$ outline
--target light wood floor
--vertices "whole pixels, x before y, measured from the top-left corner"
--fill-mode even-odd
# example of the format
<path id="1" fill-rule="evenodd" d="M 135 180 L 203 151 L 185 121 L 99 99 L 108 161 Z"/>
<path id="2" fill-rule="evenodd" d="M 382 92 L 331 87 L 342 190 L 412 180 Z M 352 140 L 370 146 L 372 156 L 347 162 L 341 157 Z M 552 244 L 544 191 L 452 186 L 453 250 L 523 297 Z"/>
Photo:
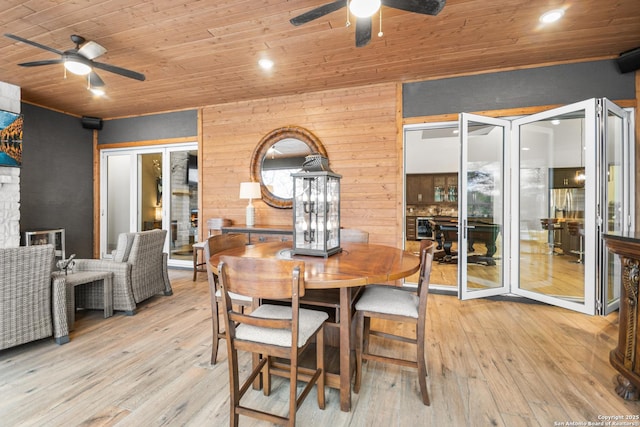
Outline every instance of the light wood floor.
<path id="1" fill-rule="evenodd" d="M 567 254 L 560 256 L 551 255 L 545 242 L 533 242 L 521 241 L 522 250 L 519 255 L 519 263 L 521 275 L 521 288 L 533 292 L 575 300 L 582 300 L 584 296 L 584 264 L 576 264 L 577 255 Z M 468 287 L 478 289 L 498 286 L 502 283 L 500 267 L 502 263 L 501 259 L 495 258 L 496 265 L 490 266 L 479 264 L 469 263 L 467 269 Z M 431 274 L 431 283 L 457 288 L 458 276 L 458 263 L 434 262 Z M 416 241 L 406 241 L 407 250 L 417 253 L 420 243 Z M 481 243 L 475 243 L 475 254 L 486 254 L 486 247 Z M 409 278 L 407 282 L 416 283 L 418 278 L 417 273 Z M 457 251 L 457 243 L 452 246 L 452 251 Z"/>
<path id="2" fill-rule="evenodd" d="M 600 415 L 628 415 L 640 413 L 640 403 L 625 402 L 614 393 L 615 370 L 609 365 L 608 354 L 617 342 L 617 313 L 604 317 L 591 317 L 554 307 L 483 299 L 463 302 L 452 296 L 432 294 L 429 301 L 428 348 L 429 386 L 432 406 L 422 406 L 413 370 L 370 362 L 365 369 L 361 393 L 353 396 L 353 410 L 348 413 L 340 412 L 338 391 L 327 389 L 327 409 L 318 410 L 314 390 L 298 412 L 300 426 L 553 426 L 563 422 L 597 422 Z M 128 317 L 120 313 L 103 320 L 101 311 L 78 312 L 75 329 L 68 344 L 59 347 L 49 338 L 0 352 L 0 426 L 228 426 L 228 376 L 225 346 L 221 347 L 221 362 L 213 367 L 209 365 L 211 335 L 209 298 L 204 273 L 200 273 L 198 283 L 191 282 L 191 270 L 170 271 L 174 292 L 172 297 L 157 296 L 140 306 L 136 316 Z M 286 407 L 287 389 L 285 380 L 275 379 L 273 396 L 266 398 L 259 392 L 249 391 L 248 400 L 276 409 Z M 242 416 L 240 426 L 264 425 Z M 247 354 L 241 360 L 245 374 L 251 362 Z M 397 344 L 395 351 L 409 351 Z"/>

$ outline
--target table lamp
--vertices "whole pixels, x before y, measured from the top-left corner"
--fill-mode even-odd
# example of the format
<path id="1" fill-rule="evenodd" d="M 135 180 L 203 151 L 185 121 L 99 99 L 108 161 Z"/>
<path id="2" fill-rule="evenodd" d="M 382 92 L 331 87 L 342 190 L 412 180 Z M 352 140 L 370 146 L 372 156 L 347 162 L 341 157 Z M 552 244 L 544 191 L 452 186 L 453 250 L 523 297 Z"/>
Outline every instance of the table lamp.
<path id="1" fill-rule="evenodd" d="M 254 226 L 255 222 L 255 210 L 252 204 L 252 199 L 261 199 L 261 190 L 259 182 L 242 182 L 240 186 L 240 199 L 249 199 L 249 202 L 246 208 L 246 226 Z"/>

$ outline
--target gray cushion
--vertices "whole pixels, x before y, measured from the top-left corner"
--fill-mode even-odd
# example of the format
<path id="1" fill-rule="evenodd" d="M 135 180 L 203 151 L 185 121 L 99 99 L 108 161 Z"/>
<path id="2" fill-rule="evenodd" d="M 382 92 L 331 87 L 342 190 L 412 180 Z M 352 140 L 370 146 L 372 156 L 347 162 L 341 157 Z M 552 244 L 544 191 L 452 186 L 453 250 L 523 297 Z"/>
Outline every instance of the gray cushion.
<path id="1" fill-rule="evenodd" d="M 257 342 L 284 347 L 290 347 L 292 338 L 290 329 L 274 329 L 242 324 L 236 328 L 236 338 L 242 340 Z M 315 332 L 323 323 L 328 318 L 328 314 L 320 311 L 304 309 L 299 309 L 299 328 L 298 347 L 305 345 Z M 291 319 L 292 315 L 292 311 L 291 307 L 265 304 L 260 306 L 249 315 L 256 317 L 276 319 Z"/>
<path id="2" fill-rule="evenodd" d="M 121 233 L 119 235 L 116 249 L 113 253 L 113 260 L 116 262 L 124 262 L 128 261 L 129 256 L 135 236 L 135 233 Z"/>
<path id="3" fill-rule="evenodd" d="M 242 301 L 251 302 L 253 298 L 243 295 L 230 292 L 229 291 L 229 295 L 232 301 Z M 218 289 L 215 293 L 216 298 L 221 298 L 221 289 Z"/>
<path id="4" fill-rule="evenodd" d="M 374 285 L 366 287 L 361 297 L 355 305 L 356 310 L 406 316 L 418 319 L 418 311 L 419 299 L 414 293 L 390 286 Z"/>

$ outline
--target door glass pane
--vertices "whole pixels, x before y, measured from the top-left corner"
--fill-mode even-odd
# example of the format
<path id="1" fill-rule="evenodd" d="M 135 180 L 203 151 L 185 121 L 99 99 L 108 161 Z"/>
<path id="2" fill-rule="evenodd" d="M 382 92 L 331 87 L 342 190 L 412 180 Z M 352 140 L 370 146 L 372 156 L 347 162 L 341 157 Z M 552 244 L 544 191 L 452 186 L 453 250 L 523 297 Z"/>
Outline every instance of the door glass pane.
<path id="1" fill-rule="evenodd" d="M 503 253 L 503 210 L 504 206 L 503 187 L 504 154 L 505 146 L 505 127 L 469 121 L 467 135 L 466 187 L 461 187 L 466 196 L 465 204 L 466 220 L 466 246 L 462 239 L 459 248 L 459 255 L 466 260 L 466 286 L 468 292 L 500 288 L 504 288 L 502 267 Z"/>
<path id="2" fill-rule="evenodd" d="M 458 175 L 460 164 L 460 142 L 457 122 L 426 125 L 405 129 L 405 171 L 406 175 L 405 196 L 406 209 L 405 214 L 405 249 L 418 255 L 421 239 L 435 239 L 435 222 L 449 222 L 458 219 Z M 457 239 L 446 248 L 439 242 L 432 267 L 430 284 L 434 287 L 456 287 L 458 283 L 458 265 L 456 257 L 448 256 L 447 253 L 457 253 Z M 405 283 L 418 283 L 418 273 L 405 279 Z"/>
<path id="3" fill-rule="evenodd" d="M 582 303 L 585 296 L 584 242 L 585 232 L 585 181 L 595 177 L 585 175 L 585 110 L 578 111 L 521 125 L 519 151 L 520 158 L 519 179 L 520 184 L 519 195 L 519 277 L 520 289 Z"/>
<path id="4" fill-rule="evenodd" d="M 624 207 L 625 202 L 624 195 L 624 175 L 625 169 L 623 156 L 624 134 L 624 121 L 622 117 L 611 110 L 607 110 L 605 148 L 605 156 L 604 163 L 606 171 L 606 190 L 605 194 L 606 218 L 604 225 L 604 232 L 622 234 L 625 230 Z M 606 286 L 606 305 L 610 305 L 619 299 L 620 293 L 619 285 L 622 272 L 620 257 L 606 250 L 607 273 L 605 278 Z"/>
<path id="5" fill-rule="evenodd" d="M 131 208 L 130 204 L 131 196 L 130 190 L 131 184 L 132 156 L 128 154 L 123 155 L 111 155 L 106 157 L 107 165 L 107 175 L 106 179 L 107 183 L 107 209 L 105 221 L 106 223 L 106 248 L 106 253 L 102 256 L 110 256 L 111 252 L 116 249 L 119 233 L 130 232 L 130 222 Z"/>
<path id="6" fill-rule="evenodd" d="M 162 229 L 162 153 L 138 154 L 139 170 L 139 199 L 138 197 L 140 219 L 137 226 L 137 231 L 145 231 L 155 229 Z"/>
<path id="7" fill-rule="evenodd" d="M 177 260 L 192 260 L 193 253 L 192 245 L 197 241 L 199 221 L 198 204 L 198 183 L 197 160 L 197 150 L 184 150 L 182 151 L 171 151 L 170 156 L 170 177 L 168 183 L 171 189 L 165 194 L 170 194 L 171 199 L 170 208 L 170 259 Z"/>

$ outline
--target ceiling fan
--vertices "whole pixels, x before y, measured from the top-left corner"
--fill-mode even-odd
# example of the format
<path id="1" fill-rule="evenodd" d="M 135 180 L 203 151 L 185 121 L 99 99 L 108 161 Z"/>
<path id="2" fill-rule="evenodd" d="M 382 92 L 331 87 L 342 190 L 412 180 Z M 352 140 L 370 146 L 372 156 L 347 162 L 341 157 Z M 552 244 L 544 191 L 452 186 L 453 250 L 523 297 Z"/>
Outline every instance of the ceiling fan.
<path id="1" fill-rule="evenodd" d="M 145 76 L 140 73 L 112 65 L 95 61 L 94 59 L 106 53 L 106 49 L 94 41 L 87 41 L 84 37 L 77 35 L 70 36 L 72 42 L 76 45 L 74 49 L 69 49 L 64 52 L 12 34 L 5 34 L 6 37 L 16 40 L 59 55 L 59 59 L 53 59 L 28 62 L 18 64 L 19 66 L 30 67 L 57 64 L 63 64 L 66 72 L 67 70 L 75 74 L 82 75 L 87 75 L 88 81 L 89 89 L 94 90 L 100 90 L 105 85 L 103 81 L 93 69 L 96 68 L 123 76 L 141 81 L 145 81 Z"/>
<path id="2" fill-rule="evenodd" d="M 371 38 L 372 22 L 371 16 L 377 12 L 381 5 L 396 9 L 417 13 L 435 16 L 442 10 L 447 0 L 337 0 L 333 2 L 325 4 L 293 18 L 290 21 L 293 25 L 298 26 L 306 23 L 348 6 L 351 13 L 356 16 L 356 29 L 355 33 L 356 47 L 362 47 L 368 44 Z M 364 8 L 361 14 L 358 10 L 360 6 Z M 346 26 L 350 25 L 348 18 Z M 381 31 L 378 35 L 382 35 Z"/>

